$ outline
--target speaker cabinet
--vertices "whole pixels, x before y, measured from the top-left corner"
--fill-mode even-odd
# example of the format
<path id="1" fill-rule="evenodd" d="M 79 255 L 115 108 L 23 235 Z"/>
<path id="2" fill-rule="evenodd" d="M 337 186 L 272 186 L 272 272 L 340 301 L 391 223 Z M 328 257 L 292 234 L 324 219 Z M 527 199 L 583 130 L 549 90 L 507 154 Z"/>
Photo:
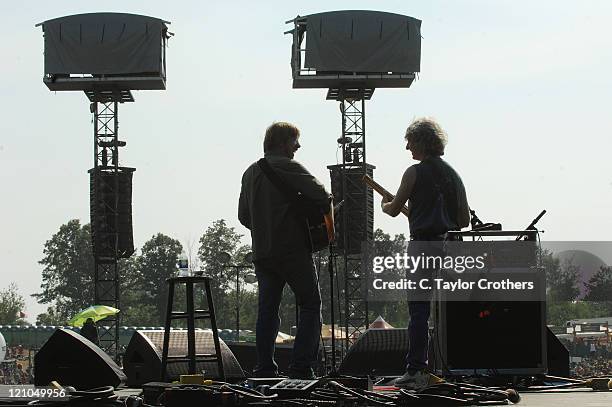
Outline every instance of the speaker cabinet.
<path id="1" fill-rule="evenodd" d="M 139 386 L 145 383 L 160 380 L 161 374 L 161 360 L 163 345 L 164 330 L 153 330 L 149 331 L 135 331 L 127 347 L 123 364 L 128 386 Z M 245 378 L 243 370 L 232 352 L 222 339 L 219 338 L 225 375 L 228 381 L 237 381 Z M 187 354 L 187 330 L 174 330 L 170 332 L 169 349 L 169 356 L 183 356 Z M 215 353 L 212 331 L 208 330 L 196 330 L 195 334 L 196 340 L 196 354 Z M 167 367 L 168 376 L 170 380 L 178 380 L 181 374 L 188 374 L 188 362 L 173 362 L 169 360 Z M 205 378 L 220 379 L 216 362 L 196 362 L 196 371 L 204 373 Z"/>
<path id="2" fill-rule="evenodd" d="M 92 242 L 94 255 L 98 257 L 115 257 L 115 244 L 117 244 L 117 253 L 119 258 L 129 258 L 134 252 L 132 218 L 132 188 L 133 168 L 120 167 L 118 172 L 108 170 L 90 169 L 90 209 Z"/>
<path id="3" fill-rule="evenodd" d="M 93 343 L 79 334 L 67 329 L 58 329 L 53 334 L 35 355 L 34 362 L 34 370 L 35 386 L 47 386 L 52 381 L 56 381 L 63 385 L 69 385 L 79 389 L 88 389 L 105 386 L 117 387 L 127 379 L 117 364 L 103 351 Z"/>
<path id="4" fill-rule="evenodd" d="M 336 242 L 337 248 L 341 253 L 352 254 L 361 254 L 363 241 L 373 241 L 374 226 L 373 192 L 362 180 L 364 173 L 362 168 L 356 167 L 344 168 L 340 165 L 327 166 L 330 171 L 331 187 L 335 203 L 345 201 L 336 218 Z M 367 164 L 367 174 L 372 178 L 374 166 Z M 347 219 L 347 225 L 343 224 L 343 219 Z M 345 183 L 342 182 L 345 177 Z"/>
<path id="5" fill-rule="evenodd" d="M 442 374 L 468 375 L 477 374 L 500 374 L 525 375 L 546 374 L 547 368 L 545 302 L 475 302 L 455 302 L 437 302 L 436 335 L 433 345 L 436 352 L 436 371 Z"/>
<path id="6" fill-rule="evenodd" d="M 257 364 L 257 359 L 256 344 L 248 342 L 229 342 L 227 345 L 235 356 L 246 375 L 251 375 Z M 274 359 L 278 366 L 278 370 L 279 374 L 285 375 L 289 373 L 289 367 L 293 353 L 293 345 L 281 344 L 276 344 L 275 346 Z"/>
<path id="7" fill-rule="evenodd" d="M 351 347 L 338 369 L 340 374 L 359 376 L 399 376 L 405 374 L 406 364 L 405 360 L 409 343 L 408 330 L 404 328 L 394 328 L 392 329 L 368 329 Z"/>
<path id="8" fill-rule="evenodd" d="M 547 328 L 547 348 L 548 374 L 550 375 L 562 377 L 570 377 L 570 358 L 569 351 L 549 328 Z"/>
<path id="9" fill-rule="evenodd" d="M 99 12 L 70 15 L 45 21 L 41 24 L 44 32 L 44 76 L 43 81 L 51 91 L 69 91 L 80 90 L 102 92 L 136 89 L 165 89 L 166 73 L 166 60 L 167 22 L 158 18 L 125 13 L 103 13 Z"/>

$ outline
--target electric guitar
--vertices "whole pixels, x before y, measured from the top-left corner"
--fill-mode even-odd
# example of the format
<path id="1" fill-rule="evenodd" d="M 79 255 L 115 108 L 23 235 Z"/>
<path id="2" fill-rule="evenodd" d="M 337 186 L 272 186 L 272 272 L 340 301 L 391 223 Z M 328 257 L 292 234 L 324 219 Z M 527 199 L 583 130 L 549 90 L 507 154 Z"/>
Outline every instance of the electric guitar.
<path id="1" fill-rule="evenodd" d="M 383 187 L 372 179 L 372 178 L 365 174 L 362 179 L 363 182 L 383 197 L 387 197 L 391 201 L 395 196 L 390 193 Z M 401 209 L 401 213 L 408 217 L 409 215 L 409 208 L 404 205 Z"/>

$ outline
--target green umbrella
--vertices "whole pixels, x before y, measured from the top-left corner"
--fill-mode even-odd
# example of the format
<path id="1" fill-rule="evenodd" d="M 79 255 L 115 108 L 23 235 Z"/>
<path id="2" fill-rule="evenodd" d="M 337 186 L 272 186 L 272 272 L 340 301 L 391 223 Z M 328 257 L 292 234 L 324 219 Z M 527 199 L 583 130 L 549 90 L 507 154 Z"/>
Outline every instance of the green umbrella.
<path id="1" fill-rule="evenodd" d="M 94 305 L 82 310 L 73 317 L 68 323 L 68 324 L 72 326 L 79 327 L 85 323 L 88 318 L 92 318 L 94 322 L 101 320 L 111 315 L 117 314 L 120 310 L 109 306 L 103 305 Z"/>

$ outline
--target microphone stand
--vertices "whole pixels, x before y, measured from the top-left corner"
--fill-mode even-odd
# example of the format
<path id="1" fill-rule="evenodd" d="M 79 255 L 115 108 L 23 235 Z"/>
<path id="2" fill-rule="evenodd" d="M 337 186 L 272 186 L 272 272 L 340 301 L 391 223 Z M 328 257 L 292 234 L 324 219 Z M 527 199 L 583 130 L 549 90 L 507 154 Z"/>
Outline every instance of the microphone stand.
<path id="1" fill-rule="evenodd" d="M 542 210 L 538 216 L 534 219 L 532 221 L 526 228 L 525 231 L 533 231 L 538 229 L 535 226 L 540 219 L 546 214 L 547 210 Z M 524 236 L 528 235 L 526 234 L 522 234 L 518 236 L 517 236 L 515 240 L 517 241 L 521 240 Z"/>
<path id="2" fill-rule="evenodd" d="M 332 356 L 331 354 L 332 365 L 331 369 L 327 377 L 338 377 L 336 362 L 336 347 L 335 324 L 334 280 L 334 260 L 335 256 L 333 239 L 329 242 L 328 249 L 329 253 L 328 260 L 328 270 L 330 286 L 330 300 L 331 338 Z M 335 215 L 343 206 L 346 201 L 342 200 L 340 202 L 332 207 L 332 215 Z"/>
<path id="3" fill-rule="evenodd" d="M 333 243 L 329 243 L 328 269 L 330 285 L 330 303 L 331 309 L 330 313 L 331 323 L 331 338 L 332 356 L 331 354 L 332 365 L 331 369 L 327 377 L 333 377 L 337 376 L 336 365 L 336 349 L 335 326 L 335 314 L 334 291 L 334 273 L 333 260 L 335 255 L 334 252 L 334 247 Z"/>

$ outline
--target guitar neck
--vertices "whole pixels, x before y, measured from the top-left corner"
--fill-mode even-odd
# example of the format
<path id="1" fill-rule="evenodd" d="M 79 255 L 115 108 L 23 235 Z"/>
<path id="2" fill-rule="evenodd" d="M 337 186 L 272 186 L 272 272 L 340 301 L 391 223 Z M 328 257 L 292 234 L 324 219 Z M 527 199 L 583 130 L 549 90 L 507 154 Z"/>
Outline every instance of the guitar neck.
<path id="1" fill-rule="evenodd" d="M 390 200 L 394 199 L 394 195 L 392 194 L 379 184 L 370 177 L 368 175 L 364 175 L 362 179 L 364 183 L 369 186 L 379 194 L 384 197 L 388 197 Z M 401 213 L 408 217 L 409 213 L 409 208 L 404 205 L 401 210 Z"/>

